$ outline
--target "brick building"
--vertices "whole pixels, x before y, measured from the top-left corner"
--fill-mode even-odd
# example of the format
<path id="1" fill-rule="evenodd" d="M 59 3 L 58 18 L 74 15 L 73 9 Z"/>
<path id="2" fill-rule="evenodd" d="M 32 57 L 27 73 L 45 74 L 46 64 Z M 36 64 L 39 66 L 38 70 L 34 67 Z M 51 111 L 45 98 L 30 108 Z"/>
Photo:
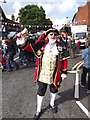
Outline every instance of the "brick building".
<path id="1" fill-rule="evenodd" d="M 78 11 L 74 16 L 72 20 L 72 24 L 75 25 L 86 25 L 90 26 L 90 0 L 87 0 L 87 2 L 85 6 L 82 6 L 78 7 Z"/>

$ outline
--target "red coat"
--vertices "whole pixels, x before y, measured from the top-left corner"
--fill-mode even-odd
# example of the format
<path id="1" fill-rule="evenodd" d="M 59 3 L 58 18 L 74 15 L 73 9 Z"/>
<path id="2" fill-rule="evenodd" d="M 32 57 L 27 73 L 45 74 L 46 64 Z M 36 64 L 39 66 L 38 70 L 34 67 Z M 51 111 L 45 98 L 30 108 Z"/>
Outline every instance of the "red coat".
<path id="1" fill-rule="evenodd" d="M 60 87 L 60 83 L 62 82 L 61 75 L 62 74 L 67 74 L 67 58 L 61 59 L 59 59 L 59 54 L 56 61 L 56 65 L 53 75 L 53 83 L 57 89 L 58 88 Z M 34 81 L 35 83 L 39 78 L 41 66 L 42 57 L 37 57 L 36 62 L 35 74 Z M 43 53 L 43 52 L 42 51 L 42 53 Z"/>
<path id="2" fill-rule="evenodd" d="M 33 53 L 34 51 L 36 58 L 37 56 L 36 63 L 35 73 L 34 82 L 36 82 L 39 78 L 40 72 L 42 60 L 42 57 L 41 56 L 43 56 L 44 50 L 46 49 L 44 49 L 47 43 L 48 43 L 48 39 L 44 39 L 44 33 L 43 36 L 40 36 L 41 39 L 39 39 L 35 42 L 35 46 L 33 46 Z M 58 54 L 56 61 L 56 65 L 53 75 L 53 84 L 55 85 L 56 89 L 60 87 L 60 83 L 62 82 L 61 75 L 62 74 L 67 74 L 67 58 L 61 58 L 63 59 L 60 58 L 59 60 L 59 56 Z M 41 55 L 39 53 L 39 57 L 37 53 L 37 52 L 40 48 L 41 52 Z M 43 46 L 43 50 L 41 49 Z"/>

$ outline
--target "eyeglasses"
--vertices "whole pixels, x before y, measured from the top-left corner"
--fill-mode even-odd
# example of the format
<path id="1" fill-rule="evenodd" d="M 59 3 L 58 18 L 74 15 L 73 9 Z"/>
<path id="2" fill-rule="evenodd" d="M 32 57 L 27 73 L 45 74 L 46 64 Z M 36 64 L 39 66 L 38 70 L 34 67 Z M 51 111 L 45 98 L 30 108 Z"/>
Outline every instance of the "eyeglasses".
<path id="1" fill-rule="evenodd" d="M 50 34 L 50 36 L 54 36 L 52 35 L 57 36 L 57 34 L 56 34 Z"/>

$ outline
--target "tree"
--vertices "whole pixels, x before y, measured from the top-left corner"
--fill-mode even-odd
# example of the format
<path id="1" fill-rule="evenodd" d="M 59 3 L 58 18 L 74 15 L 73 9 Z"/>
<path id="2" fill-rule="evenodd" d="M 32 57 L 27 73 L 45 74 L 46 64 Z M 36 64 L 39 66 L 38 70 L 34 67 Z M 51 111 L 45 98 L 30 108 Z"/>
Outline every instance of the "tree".
<path id="1" fill-rule="evenodd" d="M 41 5 L 40 8 L 36 5 L 26 5 L 25 7 L 20 9 L 19 12 L 20 23 L 22 24 L 35 25 L 52 25 L 52 21 L 50 19 L 46 19 L 46 16 L 45 11 Z"/>

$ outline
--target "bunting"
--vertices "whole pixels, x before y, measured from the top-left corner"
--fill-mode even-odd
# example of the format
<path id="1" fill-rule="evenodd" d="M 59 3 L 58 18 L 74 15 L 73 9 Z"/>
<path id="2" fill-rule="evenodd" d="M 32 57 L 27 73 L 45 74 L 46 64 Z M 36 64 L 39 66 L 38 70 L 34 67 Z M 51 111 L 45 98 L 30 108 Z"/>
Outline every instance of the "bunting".
<path id="1" fill-rule="evenodd" d="M 27 25 L 29 24 L 25 25 L 24 23 L 24 25 L 17 23 L 19 24 L 13 23 L 2 22 L 0 25 L 0 29 L 2 25 L 8 26 L 19 27 L 24 28 L 24 27 L 32 29 L 36 28 L 37 29 L 49 28 L 54 27 L 59 27 L 61 25 Z"/>

